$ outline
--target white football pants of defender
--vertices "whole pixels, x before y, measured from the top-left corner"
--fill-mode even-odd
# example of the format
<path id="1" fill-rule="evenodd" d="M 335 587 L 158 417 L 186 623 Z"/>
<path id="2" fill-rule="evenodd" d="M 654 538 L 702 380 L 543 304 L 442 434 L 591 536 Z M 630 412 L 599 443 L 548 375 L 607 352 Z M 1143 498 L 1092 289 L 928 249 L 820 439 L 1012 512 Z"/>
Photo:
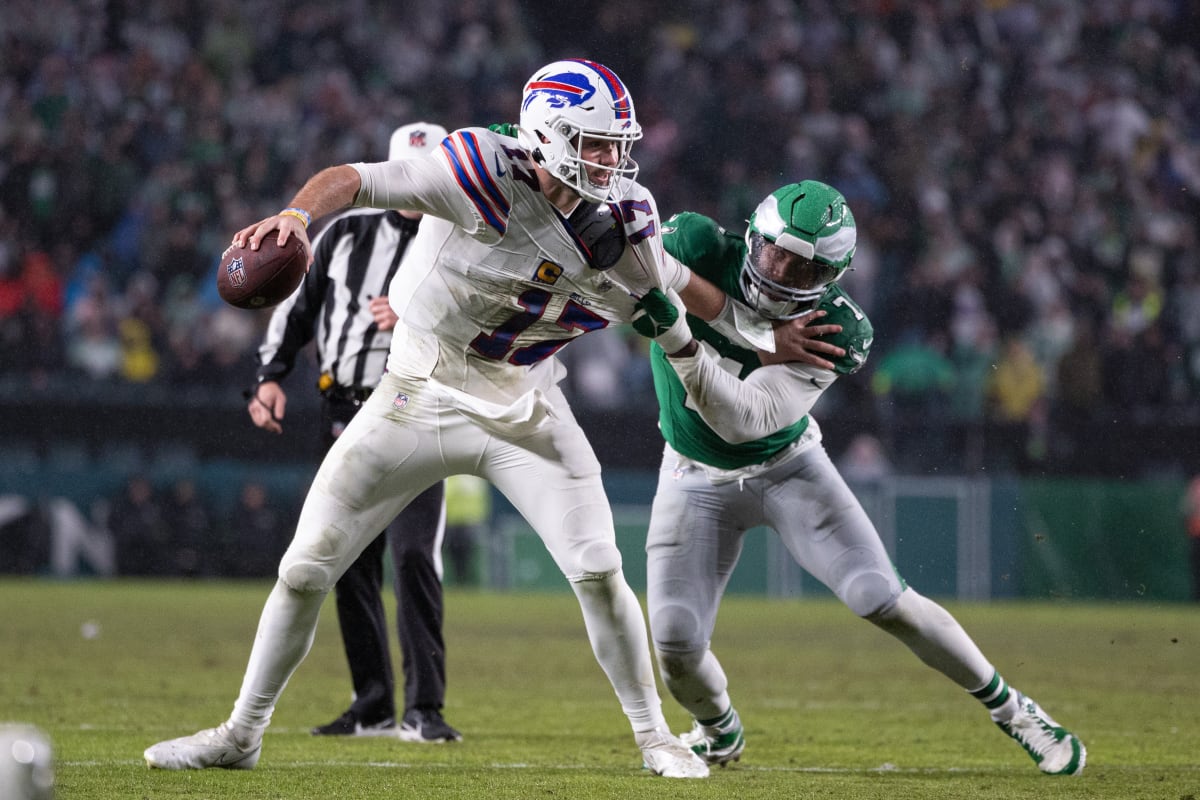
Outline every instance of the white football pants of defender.
<path id="1" fill-rule="evenodd" d="M 945 609 L 902 584 L 875 528 L 824 450 L 815 420 L 810 419 L 809 428 L 799 442 L 764 473 L 715 485 L 698 467 L 667 448 L 660 471 L 648 535 L 648 608 L 652 636 L 665 684 L 676 699 L 698 720 L 712 719 L 726 712 L 731 705 L 724 671 L 709 647 L 719 603 L 740 555 L 745 531 L 763 525 L 775 530 L 797 563 L 835 593 L 852 611 L 898 638 L 926 663 L 968 691 L 982 688 L 993 676 L 995 670 L 956 620 Z"/>
<path id="2" fill-rule="evenodd" d="M 593 652 L 608 677 L 635 732 L 667 727 L 655 684 L 651 652 L 641 606 L 623 576 L 611 513 L 594 454 L 558 387 L 519 408 L 487 408 L 487 404 L 440 385 L 386 375 L 325 457 L 304 503 L 294 539 L 281 560 L 278 580 L 264 608 L 244 679 L 230 722 L 249 735 L 262 733 L 287 682 L 310 648 L 322 601 L 359 553 L 412 499 L 433 484 L 455 474 L 474 474 L 492 482 L 536 530 L 579 599 Z"/>

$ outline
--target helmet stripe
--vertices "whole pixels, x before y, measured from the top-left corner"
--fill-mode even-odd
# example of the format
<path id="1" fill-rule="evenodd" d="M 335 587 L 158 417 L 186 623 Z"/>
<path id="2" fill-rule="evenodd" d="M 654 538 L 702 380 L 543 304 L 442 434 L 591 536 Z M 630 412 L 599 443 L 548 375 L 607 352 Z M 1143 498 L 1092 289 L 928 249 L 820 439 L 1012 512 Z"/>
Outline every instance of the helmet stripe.
<path id="1" fill-rule="evenodd" d="M 503 235 L 506 230 L 509 207 L 479 157 L 477 143 L 474 149 L 474 158 L 470 155 L 471 145 L 463 143 L 463 139 L 472 135 L 459 131 L 447 137 L 440 145 L 442 151 L 460 188 L 474 206 L 486 223 Z M 497 208 L 489 200 L 489 195 L 500 198 L 501 204 Z M 472 162 L 468 168 L 460 148 Z"/>
<path id="2" fill-rule="evenodd" d="M 629 119 L 632 115 L 632 105 L 629 98 L 629 94 L 625 86 L 613 71 L 599 63 L 582 59 L 567 59 L 568 61 L 581 64 L 588 67 L 598 74 L 607 87 L 614 101 L 614 111 L 617 119 Z"/>
<path id="3" fill-rule="evenodd" d="M 579 87 L 561 81 L 543 80 L 530 82 L 527 87 L 526 91 L 549 90 L 583 96 L 583 90 Z"/>

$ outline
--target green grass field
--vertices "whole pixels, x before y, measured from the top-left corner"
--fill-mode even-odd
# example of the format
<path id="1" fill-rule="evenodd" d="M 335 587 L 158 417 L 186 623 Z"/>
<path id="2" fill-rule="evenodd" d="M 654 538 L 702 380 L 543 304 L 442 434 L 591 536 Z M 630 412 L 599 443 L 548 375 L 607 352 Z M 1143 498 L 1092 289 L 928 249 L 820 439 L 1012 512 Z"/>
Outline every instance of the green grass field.
<path id="1" fill-rule="evenodd" d="M 1200 709 L 1195 684 L 1200 672 L 1200 607 L 1176 605 L 990 604 L 949 606 L 1013 685 L 1027 692 L 1086 741 L 1088 766 L 1081 778 L 1043 777 L 1021 749 L 993 726 L 977 703 L 898 644 L 827 600 L 784 601 L 732 596 L 725 601 L 715 640 L 746 728 L 748 747 L 740 764 L 714 772 L 708 781 L 669 781 L 646 774 L 613 694 L 590 651 L 572 594 L 514 595 L 453 591 L 447 592 L 448 718 L 466 737 L 458 744 L 427 746 L 380 739 L 318 740 L 307 729 L 338 714 L 348 702 L 349 686 L 332 602 L 326 604 L 315 645 L 282 697 L 256 770 L 173 773 L 147 770 L 140 753 L 153 742 L 215 725 L 230 713 L 268 583 L 53 582 L 0 579 L 0 719 L 36 723 L 55 746 L 57 798 L 313 798 L 689 798 L 1098 798 L 1188 800 L 1200 797 Z M 677 730 L 686 726 L 686 716 L 664 692 L 666 717 Z"/>

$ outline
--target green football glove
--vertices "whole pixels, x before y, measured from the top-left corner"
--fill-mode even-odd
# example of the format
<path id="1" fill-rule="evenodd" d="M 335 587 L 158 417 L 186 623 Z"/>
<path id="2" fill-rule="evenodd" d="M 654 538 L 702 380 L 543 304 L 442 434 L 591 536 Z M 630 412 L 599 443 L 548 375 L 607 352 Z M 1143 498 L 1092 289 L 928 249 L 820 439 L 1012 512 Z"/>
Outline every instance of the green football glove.
<path id="1" fill-rule="evenodd" d="M 669 355 L 683 351 L 691 342 L 693 337 L 684 317 L 663 291 L 654 287 L 637 302 L 631 324 L 637 333 L 653 340 Z"/>
<path id="2" fill-rule="evenodd" d="M 517 125 L 512 123 L 494 123 L 487 126 L 489 130 L 505 136 L 516 137 L 517 135 Z"/>

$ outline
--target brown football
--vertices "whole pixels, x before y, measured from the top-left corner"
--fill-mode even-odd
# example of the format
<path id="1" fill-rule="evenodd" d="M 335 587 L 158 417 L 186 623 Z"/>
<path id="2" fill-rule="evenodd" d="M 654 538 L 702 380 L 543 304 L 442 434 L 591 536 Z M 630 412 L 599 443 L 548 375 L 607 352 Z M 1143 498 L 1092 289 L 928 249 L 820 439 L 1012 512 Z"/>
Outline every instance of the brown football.
<path id="1" fill-rule="evenodd" d="M 261 309 L 276 305 L 291 295 L 302 281 L 306 272 L 307 259 L 298 238 L 291 235 L 283 247 L 277 246 L 277 232 L 271 232 L 262 241 L 258 250 L 230 246 L 222 255 L 217 276 L 218 293 L 225 302 L 235 307 L 245 309 Z"/>

